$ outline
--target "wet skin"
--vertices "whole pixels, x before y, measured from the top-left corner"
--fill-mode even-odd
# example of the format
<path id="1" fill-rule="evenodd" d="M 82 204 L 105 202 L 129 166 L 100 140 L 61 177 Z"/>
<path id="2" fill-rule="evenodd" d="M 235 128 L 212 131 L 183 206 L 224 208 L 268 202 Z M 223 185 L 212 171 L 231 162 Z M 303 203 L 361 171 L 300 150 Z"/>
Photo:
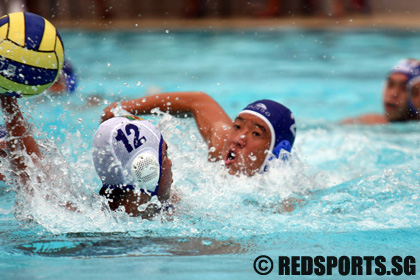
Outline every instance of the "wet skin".
<path id="1" fill-rule="evenodd" d="M 243 113 L 236 118 L 228 132 L 226 140 L 221 152 L 221 155 L 230 174 L 244 174 L 248 176 L 251 176 L 258 172 L 265 159 L 271 143 L 271 133 L 266 123 L 260 118 L 251 114 Z"/>
<path id="2" fill-rule="evenodd" d="M 405 74 L 397 73 L 392 73 L 388 78 L 385 86 L 383 99 L 384 105 L 385 113 L 389 121 L 397 121 L 402 120 L 408 117 L 409 108 L 408 107 L 408 101 L 409 97 L 406 91 L 406 83 L 408 78 Z"/>

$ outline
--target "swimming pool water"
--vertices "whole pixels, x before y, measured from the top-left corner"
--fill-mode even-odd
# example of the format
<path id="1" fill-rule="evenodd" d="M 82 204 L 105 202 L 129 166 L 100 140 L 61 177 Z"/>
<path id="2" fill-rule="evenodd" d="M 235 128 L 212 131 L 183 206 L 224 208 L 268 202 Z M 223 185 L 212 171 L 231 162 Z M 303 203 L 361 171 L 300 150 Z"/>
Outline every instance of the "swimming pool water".
<path id="1" fill-rule="evenodd" d="M 156 30 L 94 32 L 67 30 L 61 31 L 67 53 L 76 68 L 80 83 L 76 95 L 55 97 L 47 94 L 19 101 L 35 126 L 34 130 L 51 156 L 56 177 L 34 182 L 32 195 L 15 193 L 16 186 L 4 182 L 0 187 L 0 269 L 3 279 L 107 279 L 125 277 L 140 279 L 254 279 L 259 277 L 252 268 L 254 259 L 261 254 L 276 258 L 281 255 L 366 256 L 419 255 L 420 166 L 419 157 L 420 124 L 416 122 L 375 126 L 343 126 L 338 123 L 344 118 L 370 112 L 382 112 L 381 95 L 384 78 L 391 67 L 399 60 L 406 57 L 418 57 L 419 36 L 416 31 L 370 30 L 311 30 L 270 28 L 241 31 L 217 30 L 184 31 Z M 152 92 L 203 90 L 217 99 L 232 118 L 250 102 L 258 98 L 271 98 L 287 105 L 293 112 L 297 121 L 297 136 L 291 161 L 277 164 L 273 172 L 251 178 L 239 178 L 228 176 L 221 165 L 206 162 L 206 148 L 192 120 L 176 118 L 163 114 L 148 117 L 163 131 L 173 163 L 174 192 L 182 198 L 172 218 L 158 217 L 152 221 L 129 218 L 121 213 L 112 213 L 103 209 L 101 199 L 96 194 L 101 186 L 90 159 L 91 139 L 98 125 L 101 111 L 110 102 L 142 96 Z M 290 196 L 304 200 L 298 208 L 289 213 L 282 212 L 281 202 Z M 87 98 L 92 95 L 101 96 L 100 106 L 87 106 Z M 63 201 L 70 201 L 78 207 L 78 212 L 67 211 L 62 207 Z M 7 172 L 7 164 L 2 164 L 0 171 Z M 279 277 L 274 271 L 270 279 Z"/>

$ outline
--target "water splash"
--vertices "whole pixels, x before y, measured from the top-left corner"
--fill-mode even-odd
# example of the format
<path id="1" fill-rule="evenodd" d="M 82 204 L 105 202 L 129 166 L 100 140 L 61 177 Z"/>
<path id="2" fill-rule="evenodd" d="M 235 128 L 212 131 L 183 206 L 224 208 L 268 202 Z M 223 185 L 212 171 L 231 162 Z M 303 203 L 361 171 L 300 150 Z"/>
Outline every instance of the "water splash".
<path id="1" fill-rule="evenodd" d="M 150 221 L 128 217 L 124 212 L 110 212 L 104 199 L 97 194 L 100 184 L 91 162 L 90 145 L 86 145 L 84 138 L 80 133 L 69 133 L 59 148 L 51 141 L 46 141 L 43 146 L 49 171 L 43 173 L 32 166 L 33 174 L 29 193 L 18 193 L 18 206 L 14 210 L 17 218 L 22 222 L 40 226 L 47 232 L 58 234 L 77 232 L 130 232 L 136 236 L 170 237 L 174 236 L 215 238 L 219 240 L 231 238 L 240 239 L 263 235 L 272 237 L 286 232 L 327 231 L 352 231 L 403 228 L 420 226 L 416 218 L 420 196 L 416 180 L 405 167 L 389 169 L 374 174 L 352 175 L 351 164 L 344 177 L 332 168 L 323 171 L 313 172 L 316 168 L 299 156 L 303 152 L 297 148 L 288 162 L 276 161 L 268 174 L 258 174 L 251 178 L 228 175 L 222 164 L 207 162 L 207 149 L 192 119 L 173 117 L 167 114 L 157 112 L 151 119 L 158 126 L 169 146 L 169 155 L 173 162 L 174 183 L 173 193 L 180 198 L 172 216 L 161 215 Z M 342 158 L 366 157 L 366 151 L 371 142 L 364 134 L 350 136 L 335 133 L 331 138 L 331 151 L 339 144 L 343 149 L 334 155 L 326 149 L 313 149 L 322 161 L 315 163 L 319 166 L 325 162 L 344 165 Z M 325 131 L 317 129 L 301 132 L 309 143 L 312 137 L 319 138 L 331 132 L 327 127 Z M 381 149 L 391 147 L 396 151 L 407 152 L 386 142 Z M 370 159 L 380 156 L 380 149 L 360 167 L 365 169 Z M 290 200 L 296 209 L 290 212 L 285 211 Z M 8 167 L 2 166 L 2 171 L 7 171 Z M 353 145 L 357 140 L 358 150 Z M 79 152 L 74 155 L 75 146 Z M 320 145 L 314 141 L 311 145 Z"/>

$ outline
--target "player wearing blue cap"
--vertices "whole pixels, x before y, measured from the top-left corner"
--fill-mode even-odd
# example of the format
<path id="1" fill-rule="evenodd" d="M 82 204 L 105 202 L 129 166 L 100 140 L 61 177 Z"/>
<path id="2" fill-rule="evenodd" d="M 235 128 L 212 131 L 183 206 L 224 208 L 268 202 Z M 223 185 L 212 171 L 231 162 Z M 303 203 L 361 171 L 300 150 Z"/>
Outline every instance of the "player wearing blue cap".
<path id="1" fill-rule="evenodd" d="M 57 95 L 66 92 L 72 94 L 75 92 L 77 85 L 77 80 L 75 72 L 73 67 L 70 61 L 66 59 L 64 63 L 63 67 L 57 80 L 48 90 L 50 92 Z"/>
<path id="2" fill-rule="evenodd" d="M 383 94 L 384 114 L 368 114 L 342 121 L 343 124 L 383 124 L 391 122 L 400 122 L 418 119 L 418 115 L 409 96 L 406 91 L 407 81 L 412 75 L 413 70 L 420 65 L 420 61 L 415 59 L 405 59 L 398 62 L 392 69 L 387 78 Z"/>
<path id="3" fill-rule="evenodd" d="M 295 139 L 296 127 L 293 115 L 289 109 L 277 102 L 270 100 L 259 100 L 248 105 L 233 121 L 214 99 L 202 92 L 175 92 L 173 93 L 165 93 L 144 97 L 129 101 L 121 102 L 121 108 L 135 115 L 150 113 L 155 108 L 174 114 L 183 113 L 192 113 L 201 134 L 209 146 L 209 161 L 216 161 L 223 160 L 230 174 L 244 174 L 248 176 L 267 170 L 270 162 L 274 157 L 279 157 L 282 150 L 290 153 Z M 106 120 L 114 115 L 112 110 L 117 106 L 115 103 L 105 108 L 102 120 Z"/>
<path id="4" fill-rule="evenodd" d="M 411 74 L 407 82 L 407 88 L 406 86 L 407 93 L 411 99 L 416 115 L 419 116 L 420 108 L 420 63 L 418 66 L 412 69 Z"/>

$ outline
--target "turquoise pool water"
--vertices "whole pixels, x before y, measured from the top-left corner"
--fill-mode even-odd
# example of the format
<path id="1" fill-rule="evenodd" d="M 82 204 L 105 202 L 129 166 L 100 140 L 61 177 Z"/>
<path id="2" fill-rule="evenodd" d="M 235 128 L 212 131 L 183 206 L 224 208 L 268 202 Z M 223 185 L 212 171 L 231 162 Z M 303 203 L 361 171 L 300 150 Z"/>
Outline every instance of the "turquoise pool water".
<path id="1" fill-rule="evenodd" d="M 67 53 L 75 66 L 80 80 L 76 95 L 55 97 L 47 94 L 19 101 L 35 126 L 34 130 L 51 156 L 55 177 L 33 181 L 33 193 L 14 193 L 17 187 L 3 182 L 0 186 L 0 269 L 1 279 L 205 279 L 256 279 L 260 277 L 253 269 L 254 260 L 261 254 L 275 259 L 279 256 L 408 256 L 420 257 L 420 211 L 419 164 L 420 124 L 416 122 L 372 127 L 339 125 L 339 121 L 344 118 L 370 112 L 382 112 L 381 93 L 385 74 L 399 59 L 406 57 L 419 57 L 420 38 L 416 31 L 368 30 L 286 30 L 273 28 L 242 31 L 205 30 L 197 31 L 118 31 L 113 32 L 61 31 Z M 182 198 L 172 218 L 158 217 L 153 221 L 129 218 L 123 214 L 104 211 L 97 193 L 101 185 L 92 165 L 90 152 L 91 140 L 99 121 L 100 112 L 109 102 L 142 96 L 152 92 L 198 90 L 208 92 L 234 117 L 246 104 L 258 98 L 272 98 L 290 107 L 297 119 L 297 136 L 291 162 L 278 164 L 274 172 L 249 178 L 227 176 L 221 165 L 206 162 L 206 148 L 192 120 L 175 118 L 163 114 L 149 117 L 159 127 L 170 146 L 169 153 L 173 161 L 174 191 Z M 281 202 L 287 197 L 296 197 L 305 201 L 291 213 L 281 213 Z M 87 98 L 92 95 L 100 96 L 102 100 L 99 106 L 87 106 Z M 61 205 L 69 200 L 79 208 L 78 212 L 67 211 Z M 348 276 L 348 279 L 386 279 L 392 276 Z M 276 266 L 267 279 L 279 279 Z M 337 274 L 321 278 L 340 279 Z M 2 164 L 0 171 L 7 172 L 7 164 Z M 320 279 L 314 275 L 303 278 Z M 288 279 L 303 277 L 291 275 Z"/>

